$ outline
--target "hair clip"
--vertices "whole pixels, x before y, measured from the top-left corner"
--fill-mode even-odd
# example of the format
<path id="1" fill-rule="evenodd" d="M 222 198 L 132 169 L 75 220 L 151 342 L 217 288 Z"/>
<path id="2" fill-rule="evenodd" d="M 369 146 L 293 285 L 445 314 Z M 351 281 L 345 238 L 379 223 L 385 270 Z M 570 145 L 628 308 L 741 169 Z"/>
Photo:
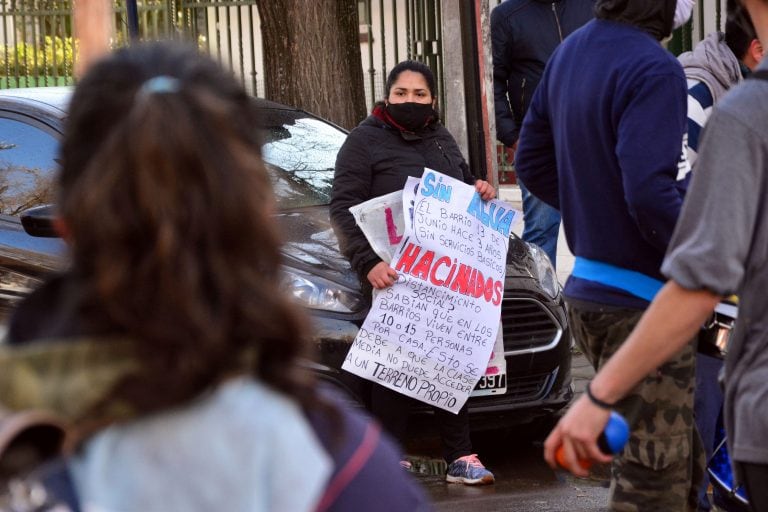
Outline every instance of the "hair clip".
<path id="1" fill-rule="evenodd" d="M 138 95 L 145 96 L 152 94 L 169 94 L 178 92 L 181 87 L 180 81 L 176 78 L 165 75 L 151 77 L 143 83 L 138 92 Z"/>

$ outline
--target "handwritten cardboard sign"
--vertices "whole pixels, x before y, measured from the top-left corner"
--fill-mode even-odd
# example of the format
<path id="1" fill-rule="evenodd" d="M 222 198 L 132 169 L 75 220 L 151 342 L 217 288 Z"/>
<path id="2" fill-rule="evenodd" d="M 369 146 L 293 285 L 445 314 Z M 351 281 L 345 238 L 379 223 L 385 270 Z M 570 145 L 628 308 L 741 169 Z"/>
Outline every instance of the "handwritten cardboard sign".
<path id="1" fill-rule="evenodd" d="M 357 375 L 427 403 L 456 413 L 464 404 L 486 368 L 498 332 L 508 243 L 510 230 L 521 214 L 502 201 L 483 201 L 472 186 L 427 168 L 419 185 L 403 192 L 404 232 L 390 264 L 400 274 L 396 284 L 375 294 L 372 307 L 341 368 Z"/>

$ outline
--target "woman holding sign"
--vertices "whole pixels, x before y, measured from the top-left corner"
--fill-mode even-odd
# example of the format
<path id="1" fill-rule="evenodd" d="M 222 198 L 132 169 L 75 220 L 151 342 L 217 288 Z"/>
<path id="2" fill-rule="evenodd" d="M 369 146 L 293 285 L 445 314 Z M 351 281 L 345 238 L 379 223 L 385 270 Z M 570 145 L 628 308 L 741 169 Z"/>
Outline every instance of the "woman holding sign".
<path id="1" fill-rule="evenodd" d="M 371 115 L 352 131 L 338 154 L 331 200 L 331 218 L 343 252 L 360 278 L 364 288 L 383 289 L 393 285 L 398 274 L 375 253 L 350 212 L 349 208 L 376 197 L 402 190 L 409 177 L 421 177 L 425 166 L 475 186 L 483 200 L 495 199 L 496 191 L 491 184 L 472 175 L 455 140 L 440 122 L 436 106 L 436 89 L 434 74 L 425 64 L 414 61 L 404 61 L 395 66 L 388 76 L 385 87 L 386 99 L 376 104 Z M 494 477 L 472 452 L 466 404 L 456 415 L 438 408 L 433 409 L 440 427 L 444 458 L 449 464 L 446 481 L 473 485 L 494 483 Z M 405 434 L 412 399 L 374 383 L 371 394 L 371 409 L 387 430 L 402 442 Z M 404 461 L 405 468 L 411 466 Z"/>

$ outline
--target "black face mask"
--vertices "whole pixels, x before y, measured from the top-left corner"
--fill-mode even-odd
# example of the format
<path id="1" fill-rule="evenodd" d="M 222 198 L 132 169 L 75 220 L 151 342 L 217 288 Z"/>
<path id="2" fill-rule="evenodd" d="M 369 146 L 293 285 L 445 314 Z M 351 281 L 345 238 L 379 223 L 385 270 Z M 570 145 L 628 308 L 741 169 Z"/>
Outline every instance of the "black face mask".
<path id="1" fill-rule="evenodd" d="M 427 104 L 410 102 L 396 104 L 390 103 L 386 106 L 387 114 L 400 126 L 406 130 L 411 132 L 415 132 L 426 126 L 430 120 L 437 116 L 430 102 Z"/>

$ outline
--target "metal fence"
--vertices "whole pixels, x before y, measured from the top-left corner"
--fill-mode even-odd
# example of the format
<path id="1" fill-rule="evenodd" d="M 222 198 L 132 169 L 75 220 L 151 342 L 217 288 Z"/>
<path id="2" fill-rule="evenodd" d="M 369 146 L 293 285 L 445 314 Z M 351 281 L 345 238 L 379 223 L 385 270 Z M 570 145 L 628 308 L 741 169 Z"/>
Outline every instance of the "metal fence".
<path id="1" fill-rule="evenodd" d="M 71 34 L 71 7 L 69 1 L 0 0 L 0 66 L 3 75 L 0 79 L 0 88 L 12 87 L 43 86 L 71 83 L 76 50 Z"/>
<path id="2" fill-rule="evenodd" d="M 255 0 L 138 0 L 140 34 L 142 39 L 172 38 L 193 41 L 203 50 L 208 51 L 235 72 L 249 92 L 256 95 L 264 93 L 264 72 L 259 16 Z M 74 64 L 77 58 L 77 45 L 72 36 L 72 0 L 0 0 L 0 65 L 3 71 L 0 88 L 72 84 Z M 442 78 L 442 56 L 439 0 L 359 0 L 360 42 L 367 100 L 369 104 L 382 97 L 385 76 L 394 64 L 406 58 L 426 61 Z M 114 0 L 114 47 L 125 45 L 129 39 L 125 0 Z"/>
<path id="3" fill-rule="evenodd" d="M 693 15 L 691 21 L 674 33 L 672 38 L 667 45 L 667 48 L 676 55 L 689 50 L 709 33 L 717 30 L 722 31 L 725 24 L 726 0 L 699 0 L 695 5 Z"/>
<path id="4" fill-rule="evenodd" d="M 263 67 L 259 16 L 254 0 L 138 0 L 141 36 L 146 39 L 171 37 L 194 41 L 203 49 L 216 56 L 240 77 L 245 87 L 253 94 L 263 93 Z M 71 82 L 78 48 L 72 37 L 71 0 L 0 0 L 0 67 L 4 74 L 0 79 L 0 87 L 57 85 Z M 439 0 L 359 0 L 360 42 L 367 101 L 371 103 L 382 97 L 384 77 L 394 64 L 405 58 L 421 60 L 428 63 L 442 82 L 443 70 L 441 20 L 441 4 Z M 679 53 L 688 49 L 710 31 L 722 28 L 725 0 L 700 0 L 697 4 L 693 21 L 675 34 L 669 45 L 671 51 Z M 129 40 L 125 0 L 114 0 L 115 46 L 123 45 Z M 493 8 L 501 0 L 487 0 Z"/>
<path id="5" fill-rule="evenodd" d="M 439 0 L 359 0 L 359 9 L 361 52 L 365 76 L 366 98 L 370 104 L 383 97 L 384 81 L 390 68 L 403 59 L 422 60 L 435 72 L 441 86 L 437 88 L 442 93 L 445 89 L 442 85 L 443 70 L 441 20 L 441 6 Z M 440 103 L 445 105 L 445 97 L 440 97 Z"/>

